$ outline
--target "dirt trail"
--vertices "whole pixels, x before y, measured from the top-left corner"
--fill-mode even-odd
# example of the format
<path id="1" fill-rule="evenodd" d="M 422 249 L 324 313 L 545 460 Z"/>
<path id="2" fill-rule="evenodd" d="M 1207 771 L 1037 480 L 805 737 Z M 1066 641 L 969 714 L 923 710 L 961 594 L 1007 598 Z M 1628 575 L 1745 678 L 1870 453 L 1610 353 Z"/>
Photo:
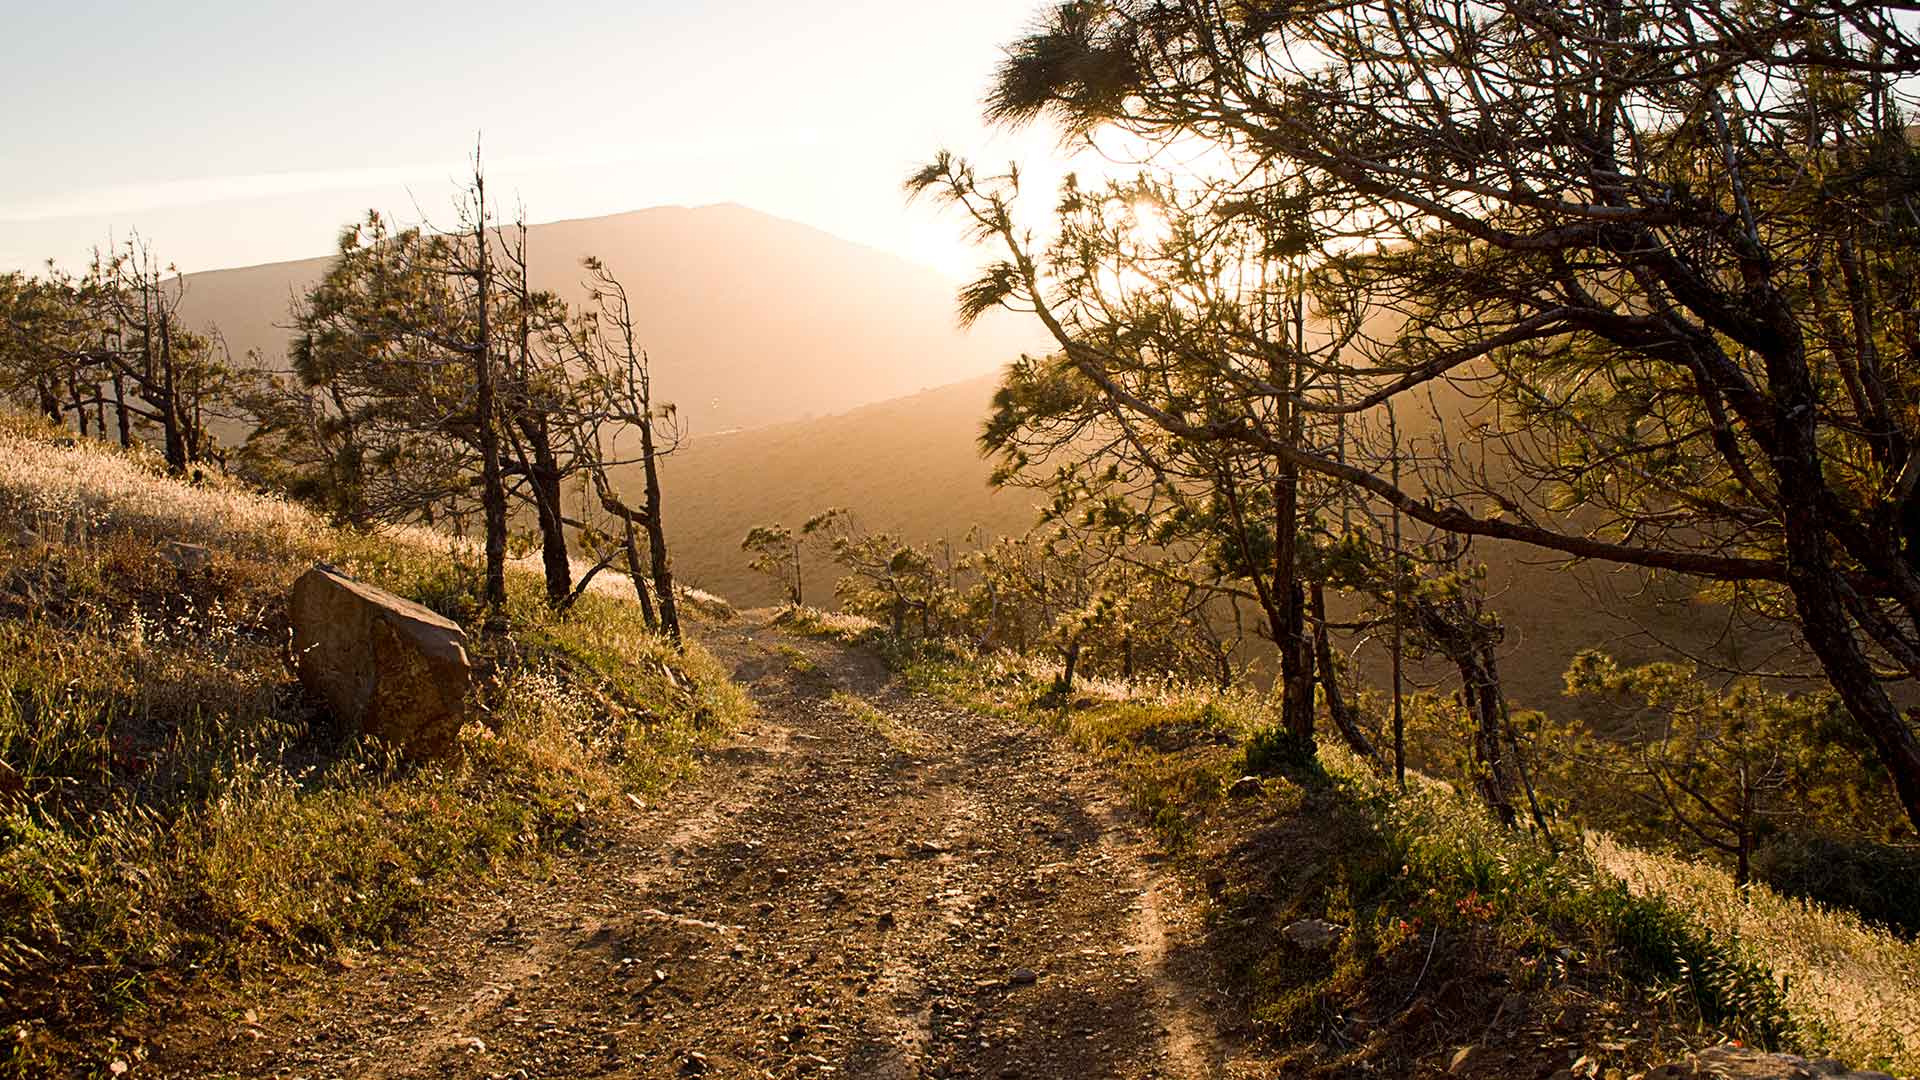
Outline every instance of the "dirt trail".
<path id="1" fill-rule="evenodd" d="M 605 845 L 562 861 L 550 877 L 483 891 L 462 901 L 409 944 L 255 1005 L 250 1019 L 186 1018 L 159 1037 L 147 1074 L 181 1076 L 412 1077 L 1208 1077 L 1220 1074 L 1221 1041 L 1180 944 L 1192 937 L 1192 909 L 1124 810 L 1124 796 L 1051 739 L 1013 724 L 967 714 L 897 686 L 874 658 L 827 643 L 786 638 L 753 614 L 706 637 L 761 703 L 756 725 L 711 751 L 701 778 L 612 830 Z"/>

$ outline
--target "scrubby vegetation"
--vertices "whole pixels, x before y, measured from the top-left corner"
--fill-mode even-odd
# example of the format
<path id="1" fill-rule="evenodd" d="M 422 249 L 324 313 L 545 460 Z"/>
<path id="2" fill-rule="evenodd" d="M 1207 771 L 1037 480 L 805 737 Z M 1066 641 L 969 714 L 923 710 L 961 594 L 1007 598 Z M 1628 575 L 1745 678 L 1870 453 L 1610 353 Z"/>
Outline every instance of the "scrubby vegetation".
<path id="1" fill-rule="evenodd" d="M 1709 1034 L 1920 1069 L 1920 894 L 1913 885 L 1920 812 L 1920 250 L 1920 37 L 1889 4 L 1374 0 L 1328 6 L 1055 0 L 1006 48 L 985 100 L 991 124 L 1043 123 L 1138 167 L 1094 182 L 1070 173 L 1037 221 L 1018 165 L 990 174 L 943 150 L 905 179 L 993 252 L 957 300 L 963 324 L 1005 309 L 1031 321 L 1045 354 L 1010 356 L 977 437 L 997 486 L 1035 492 L 1041 521 L 1025 535 L 933 539 L 864 526 L 855 506 L 748 530 L 743 565 L 785 598 L 788 628 L 880 647 L 923 689 L 1051 727 L 1125 776 L 1138 808 L 1214 893 L 1212 946 L 1254 1025 L 1313 1070 L 1407 1065 L 1439 1012 L 1527 1030 L 1493 1072 L 1539 1075 L 1573 1034 L 1603 1049 L 1574 1070 L 1603 1076 Z M 25 529 L 0 560 L 0 964 L 14 1015 L 123 1009 L 148 981 L 341 950 L 397 932 L 450 883 L 574 843 L 615 793 L 670 780 L 698 733 L 744 706 L 697 647 L 681 648 L 677 606 L 729 613 L 673 583 L 658 463 L 679 441 L 620 280 L 590 258 L 578 306 L 531 284 L 528 228 L 491 210 L 478 152 L 446 232 L 367 215 L 295 306 L 286 372 L 253 375 L 179 320 L 184 287 L 137 240 L 97 256 L 86 273 L 0 276 L 0 397 L 119 450 L 66 446 L 18 423 L 0 441 L 0 513 Z M 485 714 L 454 765 L 407 766 L 332 728 L 285 676 L 285 581 L 321 558 L 476 627 Z M 1609 567 L 1633 590 L 1722 624 L 1713 647 L 1658 641 L 1651 659 L 1599 653 L 1579 610 L 1564 612 L 1565 699 L 1519 708 L 1502 673 L 1516 646 L 1484 565 L 1496 557 Z M 775 646 L 783 676 L 888 740 L 906 737 L 806 650 Z M 835 565 L 836 617 L 808 610 L 819 562 Z M 334 524 L 231 486 L 232 473 L 318 508 Z M 508 568 L 515 528 L 533 528 L 539 576 Z M 229 408 L 249 433 L 229 461 L 211 422 Z M 637 610 L 592 587 L 624 564 Z M 26 1059 L 59 1037 L 58 1023 L 9 1043 Z M 479 545 L 427 531 L 478 521 Z M 1367 644 L 1391 673 L 1354 671 Z"/>
<path id="2" fill-rule="evenodd" d="M 685 773 L 692 745 L 743 718 L 746 700 L 698 645 L 681 651 L 648 629 L 629 592 L 606 579 L 563 613 L 546 605 L 539 571 L 514 566 L 508 577 L 513 637 L 472 637 L 485 726 L 468 725 L 457 760 L 412 766 L 338 729 L 289 673 L 286 595 L 293 578 L 316 559 L 420 602 L 474 629 L 485 610 L 473 545 L 423 530 L 378 534 L 337 529 L 292 504 L 216 479 L 173 478 L 156 455 L 64 439 L 47 424 L 8 417 L 0 429 L 0 515 L 10 524 L 0 548 L 0 991 L 12 1069 L 32 1073 L 57 1061 L 112 1052 L 100 1025 L 147 999 L 156 988 L 293 960 L 331 959 L 399 934 L 473 877 L 521 866 L 591 840 L 629 792 L 649 791 Z M 168 550 L 171 541 L 205 546 L 205 562 Z M 77 1031 L 92 1033 L 84 1048 L 67 1044 Z"/>
<path id="3" fill-rule="evenodd" d="M 1265 1037 L 1299 1051 L 1301 1067 L 1333 1072 L 1352 1063 L 1404 1068 L 1433 1042 L 1430 1001 L 1483 1002 L 1482 1022 L 1525 1027 L 1531 1034 L 1501 1044 L 1538 1049 L 1509 1063 L 1512 1076 L 1566 1065 L 1565 1047 L 1610 1046 L 1588 1062 L 1594 1076 L 1614 1066 L 1631 1071 L 1721 1036 L 1909 1072 L 1920 1063 L 1920 947 L 1841 911 L 1777 895 L 1762 884 L 1738 888 L 1725 870 L 1623 846 L 1602 832 L 1577 836 L 1557 850 L 1537 835 L 1500 825 L 1480 800 L 1416 773 L 1402 791 L 1378 765 L 1333 742 L 1306 753 L 1289 744 L 1270 693 L 1096 681 L 1067 696 L 1057 688 L 1058 665 L 1005 653 L 981 656 L 954 642 L 903 642 L 837 617 L 800 612 L 787 621 L 795 631 L 857 638 L 883 649 L 914 684 L 969 706 L 1047 725 L 1124 777 L 1137 809 L 1213 894 L 1211 937 L 1233 991 Z M 1281 929 L 1303 919 L 1324 919 L 1344 930 L 1336 947 L 1320 953 L 1284 941 Z"/>

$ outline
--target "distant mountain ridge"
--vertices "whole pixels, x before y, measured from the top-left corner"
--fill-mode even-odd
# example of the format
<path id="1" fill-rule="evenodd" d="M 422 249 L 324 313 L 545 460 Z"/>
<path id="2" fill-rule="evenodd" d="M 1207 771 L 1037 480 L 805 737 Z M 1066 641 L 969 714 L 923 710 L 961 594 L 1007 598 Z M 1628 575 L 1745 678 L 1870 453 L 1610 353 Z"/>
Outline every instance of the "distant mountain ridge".
<path id="1" fill-rule="evenodd" d="M 653 357 L 657 394 L 677 404 L 695 434 L 761 426 L 836 412 L 989 373 L 1039 343 L 1012 317 L 986 320 L 969 332 L 959 329 L 954 313 L 955 281 L 907 259 L 736 204 L 659 208 L 531 225 L 528 240 L 532 284 L 574 301 L 582 299 L 580 260 L 595 254 L 625 283 L 633 298 L 641 343 Z M 290 303 L 326 272 L 330 256 L 190 274 L 182 313 L 191 325 L 218 327 L 237 357 L 256 349 L 271 367 L 281 363 L 289 341 Z"/>

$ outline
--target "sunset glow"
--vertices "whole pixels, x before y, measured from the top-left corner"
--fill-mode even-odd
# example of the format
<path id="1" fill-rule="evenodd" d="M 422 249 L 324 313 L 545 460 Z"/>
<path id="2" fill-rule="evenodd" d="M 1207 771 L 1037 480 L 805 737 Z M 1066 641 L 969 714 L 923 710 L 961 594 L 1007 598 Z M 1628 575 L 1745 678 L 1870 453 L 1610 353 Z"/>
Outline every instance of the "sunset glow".
<path id="1" fill-rule="evenodd" d="M 373 206 L 402 219 L 444 212 L 444 194 L 482 137 L 496 188 L 518 197 L 536 221 L 578 218 L 665 205 L 742 204 L 906 256 L 958 278 L 975 265 L 950 220 L 903 203 L 899 180 L 942 146 L 998 162 L 1020 159 L 1048 187 L 1067 166 L 1053 161 L 1053 133 L 988 131 L 977 108 L 1005 39 L 1037 10 L 1032 0 L 999 0 L 955 10 L 917 5 L 754 2 L 713 8 L 589 3 L 534 31 L 507 4 L 484 3 L 477 18 L 450 24 L 434 14 L 358 0 L 300 11 L 216 0 L 165 16 L 143 4 L 39 7 L 17 13 L 0 49 L 0 86 L 16 102 L 57 84 L 68 88 L 35 110 L 9 110 L 0 173 L 0 268 L 33 268 L 49 256 L 77 267 L 91 248 L 135 226 L 187 272 L 324 254 L 339 226 Z M 127 94 L 103 73 L 152 70 L 156 56 L 179 61 Z M 104 40 L 87 28 L 107 20 L 123 28 Z M 74 72 L 102 72 L 73 87 Z M 444 60 L 414 54 L 431 46 Z"/>

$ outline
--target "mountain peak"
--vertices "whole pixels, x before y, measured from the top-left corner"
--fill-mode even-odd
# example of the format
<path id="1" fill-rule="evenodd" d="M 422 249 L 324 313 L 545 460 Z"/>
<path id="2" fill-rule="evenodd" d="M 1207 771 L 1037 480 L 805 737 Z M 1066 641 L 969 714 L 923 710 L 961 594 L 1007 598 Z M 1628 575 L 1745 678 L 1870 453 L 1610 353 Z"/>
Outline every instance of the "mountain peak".
<path id="1" fill-rule="evenodd" d="M 531 225 L 528 238 L 533 284 L 575 301 L 582 299 L 579 264 L 585 255 L 597 255 L 631 291 L 642 342 L 653 357 L 661 397 L 678 402 L 695 433 L 758 426 L 849 409 L 994 371 L 1021 351 L 1025 336 L 989 323 L 968 334 L 955 328 L 953 284 L 934 269 L 735 202 L 694 206 L 656 206 L 613 215 Z M 239 356 L 256 349 L 273 364 L 286 352 L 289 302 L 325 273 L 327 259 L 308 259 L 189 276 L 184 312 L 194 324 L 218 326 Z"/>

